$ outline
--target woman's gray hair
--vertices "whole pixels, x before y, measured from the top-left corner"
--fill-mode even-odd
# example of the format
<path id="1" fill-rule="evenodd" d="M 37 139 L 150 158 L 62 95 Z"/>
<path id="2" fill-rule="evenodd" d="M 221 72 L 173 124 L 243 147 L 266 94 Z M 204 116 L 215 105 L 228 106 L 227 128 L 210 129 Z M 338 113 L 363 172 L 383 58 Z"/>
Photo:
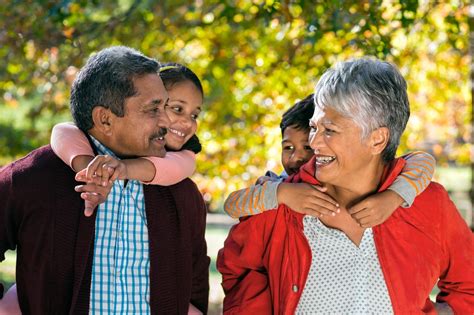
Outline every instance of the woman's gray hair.
<path id="1" fill-rule="evenodd" d="M 322 110 L 329 107 L 342 115 L 354 121 L 361 129 L 362 140 L 367 138 L 372 131 L 380 127 L 387 127 L 390 133 L 389 140 L 386 147 L 382 153 L 382 158 L 385 163 L 394 159 L 399 144 L 400 138 L 406 126 L 410 113 L 406 82 L 396 67 L 387 62 L 372 59 L 362 58 L 339 63 L 324 73 L 317 84 L 315 90 L 315 110 Z"/>

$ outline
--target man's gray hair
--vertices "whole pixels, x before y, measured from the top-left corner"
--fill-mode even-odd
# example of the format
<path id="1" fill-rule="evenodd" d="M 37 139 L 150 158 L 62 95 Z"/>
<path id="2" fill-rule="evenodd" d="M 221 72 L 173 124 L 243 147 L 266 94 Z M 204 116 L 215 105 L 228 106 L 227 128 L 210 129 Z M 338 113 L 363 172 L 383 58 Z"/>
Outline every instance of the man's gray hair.
<path id="1" fill-rule="evenodd" d="M 386 147 L 382 153 L 382 158 L 385 163 L 394 159 L 400 140 L 401 135 L 405 129 L 410 113 L 406 82 L 396 67 L 387 62 L 366 58 L 362 58 L 338 63 L 323 74 L 316 86 L 314 99 L 315 103 L 315 110 L 322 110 L 329 107 L 342 115 L 354 121 L 361 129 L 362 140 L 367 138 L 372 131 L 380 127 L 387 127 L 390 133 L 390 137 Z"/>
<path id="2" fill-rule="evenodd" d="M 93 127 L 92 110 L 99 105 L 109 109 L 117 116 L 122 117 L 125 115 L 125 103 L 126 99 L 135 95 L 136 91 L 134 84 L 134 79 L 149 74 L 154 74 L 158 75 L 159 63 L 155 60 L 148 57 L 136 50 L 125 46 L 114 46 L 116 47 L 105 48 L 89 58 L 86 64 L 80 71 L 74 81 L 71 90 L 70 104 L 72 116 L 78 128 L 86 132 Z"/>

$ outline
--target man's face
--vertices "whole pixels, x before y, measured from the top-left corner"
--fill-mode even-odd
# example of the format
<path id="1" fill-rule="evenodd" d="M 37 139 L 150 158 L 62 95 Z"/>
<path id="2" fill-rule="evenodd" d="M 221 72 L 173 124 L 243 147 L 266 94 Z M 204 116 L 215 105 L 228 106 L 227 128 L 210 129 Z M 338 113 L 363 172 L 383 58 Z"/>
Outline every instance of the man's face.
<path id="1" fill-rule="evenodd" d="M 291 175 L 297 172 L 301 166 L 307 162 L 313 155 L 313 150 L 310 146 L 308 141 L 309 133 L 305 130 L 297 129 L 291 125 L 284 130 L 282 142 L 282 153 L 281 158 L 282 164 L 287 174 Z"/>
<path id="2" fill-rule="evenodd" d="M 112 141 L 114 145 L 111 147 L 118 155 L 123 157 L 142 156 L 153 156 L 164 157 L 166 153 L 164 136 L 170 123 L 164 107 L 167 106 L 168 95 L 160 77 L 156 74 L 148 74 L 141 77 L 134 79 L 134 85 L 137 92 L 135 95 L 125 100 L 125 113 L 124 117 L 116 117 L 112 126 L 113 132 Z"/>

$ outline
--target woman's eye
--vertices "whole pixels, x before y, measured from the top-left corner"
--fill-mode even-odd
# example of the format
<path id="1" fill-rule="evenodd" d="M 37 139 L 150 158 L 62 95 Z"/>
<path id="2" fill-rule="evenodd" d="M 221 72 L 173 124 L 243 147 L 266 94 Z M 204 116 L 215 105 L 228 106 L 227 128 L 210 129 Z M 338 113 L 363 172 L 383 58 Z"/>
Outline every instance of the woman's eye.
<path id="1" fill-rule="evenodd" d="M 308 145 L 305 145 L 304 148 L 304 150 L 311 151 L 312 153 L 313 149 Z"/>
<path id="2" fill-rule="evenodd" d="M 315 133 L 313 132 L 317 132 L 317 127 L 313 126 L 310 126 L 310 132 Z"/>
<path id="3" fill-rule="evenodd" d="M 291 151 L 295 149 L 294 148 L 293 146 L 283 146 L 283 150 L 287 151 Z"/>
<path id="4" fill-rule="evenodd" d="M 335 131 L 331 129 L 325 128 L 324 133 L 327 135 L 333 135 L 331 134 L 335 133 Z"/>

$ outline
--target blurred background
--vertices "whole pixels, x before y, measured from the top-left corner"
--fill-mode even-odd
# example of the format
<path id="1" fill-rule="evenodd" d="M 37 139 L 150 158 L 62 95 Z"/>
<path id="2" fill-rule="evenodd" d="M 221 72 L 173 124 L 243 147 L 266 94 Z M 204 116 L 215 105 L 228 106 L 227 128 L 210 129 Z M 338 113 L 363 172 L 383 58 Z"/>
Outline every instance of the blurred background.
<path id="1" fill-rule="evenodd" d="M 0 0 L 0 157 L 0 167 L 18 158 L 35 148 L 48 143 L 52 126 L 58 122 L 71 120 L 68 104 L 70 86 L 77 72 L 92 53 L 111 45 L 128 45 L 163 62 L 173 61 L 186 64 L 201 78 L 205 92 L 205 110 L 199 121 L 198 133 L 204 148 L 197 158 L 197 171 L 193 178 L 200 188 L 209 208 L 207 236 L 211 262 L 211 314 L 219 313 L 223 295 L 215 265 L 215 257 L 234 221 L 223 214 L 222 203 L 231 191 L 250 185 L 267 170 L 282 171 L 280 160 L 280 119 L 283 112 L 298 100 L 311 93 L 320 75 L 335 62 L 358 56 L 370 55 L 392 62 L 398 66 L 407 81 L 412 114 L 399 150 L 399 155 L 414 150 L 424 150 L 434 155 L 438 162 L 435 179 L 445 186 L 469 225 L 473 226 L 472 202 L 473 172 L 472 83 L 471 76 L 473 38 L 468 35 L 473 28 L 474 7 L 466 0 L 373 0 L 369 1 L 239 0 L 152 1 L 138 0 L 16 1 Z M 15 252 L 10 252 L 0 267 L 0 281 L 14 282 Z"/>

